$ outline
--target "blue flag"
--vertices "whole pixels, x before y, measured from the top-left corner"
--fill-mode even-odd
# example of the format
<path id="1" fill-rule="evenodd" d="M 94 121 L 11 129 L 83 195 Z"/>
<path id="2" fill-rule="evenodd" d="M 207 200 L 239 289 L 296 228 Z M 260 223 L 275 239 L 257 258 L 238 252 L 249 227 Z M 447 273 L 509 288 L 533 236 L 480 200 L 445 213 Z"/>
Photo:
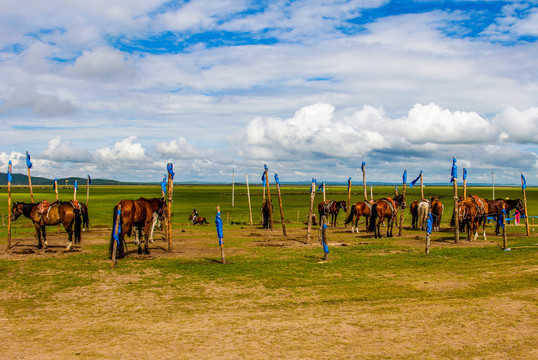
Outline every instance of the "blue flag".
<path id="1" fill-rule="evenodd" d="M 420 178 L 423 172 L 422 169 L 416 179 L 411 182 L 410 185 L 410 187 L 411 189 Z"/>
<path id="2" fill-rule="evenodd" d="M 314 183 L 314 187 L 315 186 L 317 182 L 315 178 L 312 178 L 312 182 Z M 310 193 L 312 193 L 312 189 L 313 191 L 312 186 L 311 184 Z"/>
<path id="3" fill-rule="evenodd" d="M 261 179 L 263 183 L 263 187 L 266 187 L 266 183 L 265 172 L 263 172 Z"/>
<path id="4" fill-rule="evenodd" d="M 74 189 L 77 190 L 78 190 L 78 186 L 77 181 L 76 179 L 74 182 Z"/>
<path id="5" fill-rule="evenodd" d="M 523 173 L 521 173 L 522 184 L 522 188 L 523 190 L 526 189 L 526 181 L 525 177 Z"/>
<path id="6" fill-rule="evenodd" d="M 404 170 L 403 177 L 402 175 L 403 184 L 406 184 L 407 180 L 407 170 Z"/>
<path id="7" fill-rule="evenodd" d="M 431 234 L 432 230 L 433 222 L 433 218 L 432 213 L 429 213 L 428 217 L 427 222 L 426 230 L 428 234 Z"/>
<path id="8" fill-rule="evenodd" d="M 223 233 L 223 223 L 222 221 L 220 212 L 219 211 L 216 215 L 215 220 L 216 229 L 218 238 L 219 238 L 219 245 L 222 245 Z"/>
<path id="9" fill-rule="evenodd" d="M 362 162 L 361 169 L 364 174 L 365 166 L 365 162 Z"/>
<path id="10" fill-rule="evenodd" d="M 164 175 L 163 180 L 161 182 L 161 186 L 163 193 L 166 193 L 167 189 L 166 190 L 167 182 L 167 177 L 168 176 Z"/>
<path id="11" fill-rule="evenodd" d="M 454 182 L 454 179 L 457 179 L 457 166 L 456 164 L 457 160 L 454 156 L 453 158 L 453 161 L 451 173 L 451 181 L 449 182 Z"/>
<path id="12" fill-rule="evenodd" d="M 30 160 L 31 158 L 28 152 L 26 152 L 26 160 L 27 168 L 30 169 L 31 169 L 33 164 Z"/>
<path id="13" fill-rule="evenodd" d="M 280 187 L 281 185 L 279 179 L 278 173 L 275 173 L 275 181 Z"/>
<path id="14" fill-rule="evenodd" d="M 56 189 L 57 179 L 58 178 L 55 178 L 53 184 L 53 190 L 55 190 Z"/>
<path id="15" fill-rule="evenodd" d="M 171 175 L 172 181 L 173 179 L 175 174 L 174 173 L 173 169 L 173 165 L 172 163 L 168 163 L 167 165 L 167 169 L 168 173 Z"/>
<path id="16" fill-rule="evenodd" d="M 90 175 L 87 175 L 88 179 L 88 184 L 91 185 L 92 181 Z"/>
<path id="17" fill-rule="evenodd" d="M 12 163 L 10 159 L 8 166 L 7 176 L 7 180 L 8 182 L 12 182 L 13 181 L 11 171 L 11 167 Z"/>
<path id="18" fill-rule="evenodd" d="M 317 190 L 318 191 L 320 191 L 320 189 L 323 193 L 324 189 L 324 186 L 325 182 L 324 182 L 320 184 Z"/>
<path id="19" fill-rule="evenodd" d="M 119 233 L 121 233 L 121 220 L 120 220 L 118 224 L 118 230 L 116 234 L 115 227 L 114 225 L 113 232 L 113 238 L 117 243 L 119 247 L 120 245 Z M 121 219 L 121 211 L 119 208 L 116 212 L 116 215 Z"/>
<path id="20" fill-rule="evenodd" d="M 466 168 L 463 168 L 463 180 L 466 180 L 467 178 L 467 172 Z"/>

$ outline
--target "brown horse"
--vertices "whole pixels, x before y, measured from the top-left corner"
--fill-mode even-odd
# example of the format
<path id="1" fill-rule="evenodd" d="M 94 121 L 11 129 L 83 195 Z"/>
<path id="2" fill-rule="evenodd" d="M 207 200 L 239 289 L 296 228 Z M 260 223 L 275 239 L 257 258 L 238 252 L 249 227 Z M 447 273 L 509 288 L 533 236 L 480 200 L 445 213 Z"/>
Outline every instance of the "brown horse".
<path id="1" fill-rule="evenodd" d="M 418 211 L 418 207 L 419 201 L 417 200 L 415 200 L 411 203 L 410 208 L 410 212 L 412 216 L 412 229 L 417 229 L 418 223 L 418 215 L 419 217 Z"/>
<path id="2" fill-rule="evenodd" d="M 18 202 L 14 203 L 11 210 L 11 220 L 14 221 L 19 217 L 23 215 L 29 218 L 33 221 L 36 231 L 36 235 L 38 242 L 38 249 L 45 248 L 48 246 L 45 228 L 47 226 L 62 224 L 68 234 L 68 242 L 66 246 L 66 250 L 70 250 L 73 245 L 73 234 L 75 243 L 76 244 L 80 243 L 81 239 L 81 213 L 80 208 L 76 203 L 56 201 L 50 204 L 42 215 L 39 211 L 39 203 L 29 203 Z M 41 238 L 42 234 L 43 242 Z"/>
<path id="3" fill-rule="evenodd" d="M 380 226 L 383 222 L 385 218 L 389 219 L 387 229 L 387 237 L 393 237 L 393 225 L 396 218 L 398 207 L 405 205 L 405 200 L 403 194 L 395 195 L 394 199 L 388 198 L 381 199 L 376 201 L 373 205 L 371 210 L 372 214 L 370 219 L 369 230 L 374 232 L 375 239 L 377 237 L 381 238 L 380 230 Z M 380 218 L 379 219 L 376 225 L 376 218 Z"/>
<path id="4" fill-rule="evenodd" d="M 523 215 L 525 214 L 524 205 L 523 201 L 519 199 L 508 200 L 502 199 L 497 199 L 495 200 L 486 200 L 488 207 L 488 217 L 492 217 L 496 220 L 495 234 L 500 236 L 500 225 L 502 222 L 501 217 L 503 207 L 507 212 L 511 210 L 516 209 Z"/>
<path id="5" fill-rule="evenodd" d="M 366 226 L 367 233 L 369 229 L 369 219 L 371 214 L 372 204 L 368 201 L 361 201 L 354 204 L 350 207 L 350 212 L 348 216 L 345 221 L 346 225 L 351 222 L 352 224 L 351 232 L 354 232 L 356 230 L 357 233 L 359 233 L 358 222 L 361 216 L 365 216 Z"/>
<path id="6" fill-rule="evenodd" d="M 272 204 L 269 200 L 265 200 L 262 204 L 262 209 L 261 209 L 263 221 L 263 226 L 264 230 L 269 228 L 270 216 L 270 212 L 272 212 L 273 208 Z"/>
<path id="7" fill-rule="evenodd" d="M 444 206 L 440 200 L 436 197 L 431 197 L 430 201 L 431 205 L 431 210 L 433 221 L 432 231 L 440 231 L 440 225 L 444 208 Z"/>
<path id="8" fill-rule="evenodd" d="M 195 216 L 191 215 L 189 215 L 189 219 L 188 220 L 192 221 L 192 225 L 200 224 L 201 225 L 205 224 L 209 224 L 206 219 L 205 217 Z"/>
<path id="9" fill-rule="evenodd" d="M 337 218 L 340 208 L 347 212 L 347 206 L 346 201 L 327 200 L 318 204 L 319 219 L 321 219 L 323 215 L 331 215 L 331 220 L 330 224 L 334 227 L 336 226 Z"/>
<path id="10" fill-rule="evenodd" d="M 141 238 L 142 234 L 142 227 L 144 230 L 144 252 L 149 255 L 149 250 L 148 239 L 153 221 L 153 213 L 156 212 L 161 218 L 165 212 L 166 206 L 165 198 L 154 198 L 150 199 L 142 198 L 135 200 L 122 200 L 115 205 L 113 213 L 112 235 L 110 241 L 109 252 L 112 259 L 113 246 L 115 241 L 119 241 L 117 248 L 118 253 L 117 258 L 121 258 L 124 256 L 125 234 L 131 236 L 132 227 L 137 227 L 138 237 Z M 121 211 L 119 211 L 120 222 L 117 236 L 118 240 L 114 239 L 114 233 L 116 226 L 116 215 L 121 204 Z M 138 243 L 138 253 L 142 254 L 141 242 Z"/>
<path id="11" fill-rule="evenodd" d="M 486 227 L 486 219 L 488 211 L 488 203 L 476 195 L 471 195 L 458 203 L 458 222 L 467 226 L 468 241 L 472 241 L 478 239 L 478 231 L 481 221 L 483 221 L 483 232 L 484 240 L 486 240 L 485 225 Z"/>

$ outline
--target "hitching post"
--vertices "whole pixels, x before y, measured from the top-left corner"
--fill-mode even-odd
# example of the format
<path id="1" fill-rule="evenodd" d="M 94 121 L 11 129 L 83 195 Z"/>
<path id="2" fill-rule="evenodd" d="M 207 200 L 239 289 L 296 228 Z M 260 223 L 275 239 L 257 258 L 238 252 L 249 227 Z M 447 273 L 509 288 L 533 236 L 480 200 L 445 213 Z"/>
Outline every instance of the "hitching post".
<path id="1" fill-rule="evenodd" d="M 247 194 L 249 208 L 250 224 L 252 227 L 253 223 L 252 212 L 251 205 L 251 201 L 249 187 L 248 174 L 246 174 L 246 178 Z"/>
<path id="2" fill-rule="evenodd" d="M 265 169 L 265 174 L 267 189 L 267 197 L 269 204 L 270 223 L 270 227 L 272 231 L 273 229 L 273 212 L 271 198 L 270 191 L 270 187 L 268 177 L 268 168 L 266 164 L 264 165 Z"/>
<path id="3" fill-rule="evenodd" d="M 283 214 L 283 207 L 282 203 L 280 185 L 279 178 L 277 173 L 275 173 L 275 179 L 278 195 L 280 212 L 282 227 L 284 237 L 285 236 L 287 236 L 286 230 L 284 217 Z"/>
<path id="4" fill-rule="evenodd" d="M 421 200 L 424 200 L 424 192 L 423 188 L 424 190 L 423 183 L 423 172 L 421 169 L 420 176 L 420 180 L 421 196 Z"/>
<path id="5" fill-rule="evenodd" d="M 9 250 L 11 247 L 11 210 L 12 212 L 11 205 L 11 193 L 12 171 L 12 163 L 10 159 L 8 165 L 7 181 L 8 203 L 8 219 L 7 240 L 7 249 Z"/>
<path id="6" fill-rule="evenodd" d="M 454 194 L 454 209 L 453 213 L 454 219 L 454 223 L 455 229 L 454 227 L 455 244 L 459 243 L 459 230 L 458 207 L 458 203 L 457 180 L 457 167 L 456 163 L 457 161 L 455 157 L 453 159 L 452 171 L 451 172 L 453 184 Z"/>
<path id="7" fill-rule="evenodd" d="M 312 177 L 312 182 L 310 192 L 311 190 L 310 199 L 310 206 L 309 210 L 308 221 L 307 234 L 306 243 L 309 244 L 311 239 L 311 230 L 312 224 L 313 210 L 315 194 L 316 188 L 315 189 L 316 184 L 316 180 Z"/>
<path id="8" fill-rule="evenodd" d="M 429 207 L 428 212 L 428 216 L 426 230 L 426 242 L 425 253 L 428 254 L 429 254 L 430 249 L 431 235 L 433 224 L 433 219 L 431 211 L 431 207 Z"/>
<path id="9" fill-rule="evenodd" d="M 399 232 L 399 235 L 397 236 L 402 236 L 402 230 L 404 213 L 405 205 L 404 207 L 405 201 L 406 186 L 407 174 L 407 170 L 404 170 L 403 177 L 402 175 L 403 185 L 403 198 L 404 202 L 401 207 L 400 212 Z"/>
<path id="10" fill-rule="evenodd" d="M 223 231 L 223 226 L 220 211 L 220 207 L 218 204 L 216 208 L 217 212 L 215 219 L 215 222 L 217 234 L 219 241 L 219 245 L 221 254 L 221 258 L 222 264 L 226 264 L 226 262 L 224 254 Z"/>
<path id="11" fill-rule="evenodd" d="M 530 236 L 529 226 L 528 217 L 529 217 L 527 209 L 526 190 L 526 180 L 522 171 L 521 175 L 522 183 L 522 187 L 524 202 L 525 216 L 525 220 L 526 232 L 527 236 Z"/>
<path id="12" fill-rule="evenodd" d="M 168 192 L 167 215 L 167 233 L 168 251 L 172 251 L 172 224 L 171 220 L 172 214 L 173 189 L 173 180 L 174 174 L 173 170 L 173 166 L 172 162 L 167 164 L 168 178 L 168 189 L 167 187 Z"/>
<path id="13" fill-rule="evenodd" d="M 322 244 L 324 252 L 324 260 L 327 261 L 328 259 L 329 252 L 327 236 L 327 217 L 326 215 L 322 215 L 321 219 L 321 223 L 322 233 L 321 231 L 322 237 Z"/>
<path id="14" fill-rule="evenodd" d="M 346 220 L 349 215 L 349 213 L 351 205 L 351 182 L 352 178 L 350 176 L 348 179 L 348 200 L 346 208 Z"/>
<path id="15" fill-rule="evenodd" d="M 463 199 L 465 200 L 466 198 L 467 186 L 466 184 L 467 172 L 466 168 L 463 168 Z"/>
<path id="16" fill-rule="evenodd" d="M 54 182 L 55 198 L 57 202 L 59 199 L 58 192 L 58 188 L 57 177 L 56 179 L 55 177 Z M 60 234 L 60 222 L 58 225 L 58 234 Z"/>
<path id="17" fill-rule="evenodd" d="M 31 202 L 34 203 L 33 191 L 32 186 L 31 178 L 31 174 L 30 170 L 33 164 L 32 163 L 30 160 L 30 156 L 27 150 L 26 152 L 26 159 L 28 175 L 29 186 L 31 198 Z"/>
<path id="18" fill-rule="evenodd" d="M 362 162 L 362 166 L 361 167 L 362 171 L 363 183 L 364 197 L 364 201 L 368 201 L 367 192 L 365 176 L 365 162 Z"/>
<path id="19" fill-rule="evenodd" d="M 502 212 L 502 216 L 503 222 L 502 221 L 503 233 L 503 249 L 507 249 L 507 238 L 506 219 L 506 211 L 503 206 Z"/>

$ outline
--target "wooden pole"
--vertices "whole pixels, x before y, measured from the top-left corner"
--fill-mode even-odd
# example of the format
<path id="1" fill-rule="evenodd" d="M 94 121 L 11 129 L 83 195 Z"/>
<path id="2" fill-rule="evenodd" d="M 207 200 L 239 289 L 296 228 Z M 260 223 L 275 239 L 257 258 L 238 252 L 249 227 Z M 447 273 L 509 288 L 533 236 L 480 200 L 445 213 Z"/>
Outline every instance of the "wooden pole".
<path id="1" fill-rule="evenodd" d="M 29 186 L 31 198 L 31 202 L 34 203 L 33 191 L 32 187 L 31 176 L 30 167 L 27 166 L 28 176 Z M 28 151 L 26 151 L 26 155 L 27 157 L 29 156 Z"/>
<path id="2" fill-rule="evenodd" d="M 224 252 L 224 243 L 222 237 L 221 238 L 219 232 L 222 232 L 222 221 L 220 217 L 220 207 L 221 206 L 217 205 L 217 215 L 216 219 L 217 227 L 217 233 L 219 237 L 219 244 L 221 255 L 221 260 L 222 264 L 226 264 L 226 262 Z M 218 224 L 217 222 L 218 220 Z M 220 227 L 220 231 L 219 229 Z"/>
<path id="3" fill-rule="evenodd" d="M 246 174 L 246 178 L 247 192 L 248 204 L 249 208 L 250 224 L 252 227 L 253 223 L 252 212 L 251 205 L 251 201 L 249 187 L 248 174 Z"/>
<path id="4" fill-rule="evenodd" d="M 424 200 L 423 179 L 423 173 L 421 169 L 420 176 L 420 182 L 421 196 L 421 200 Z"/>
<path id="5" fill-rule="evenodd" d="M 87 200 L 86 205 L 89 206 L 89 201 L 90 185 L 90 178 L 88 174 L 87 185 L 87 190 L 86 194 L 87 196 Z"/>
<path id="6" fill-rule="evenodd" d="M 526 190 L 523 186 L 524 181 L 523 172 L 521 173 L 522 177 L 522 187 L 524 203 L 525 215 L 525 216 L 526 235 L 529 236 L 530 236 L 529 224 L 528 219 L 529 217 L 527 209 Z"/>
<path id="7" fill-rule="evenodd" d="M 425 254 L 429 254 L 430 250 L 431 238 L 431 232 L 428 230 L 427 229 L 426 236 L 426 241 Z M 428 209 L 428 219 L 430 218 L 431 214 L 431 205 Z M 427 227 L 428 229 L 428 226 Z"/>
<path id="8" fill-rule="evenodd" d="M 8 193 L 8 220 L 7 239 L 7 250 L 11 249 L 11 181 L 8 181 L 7 189 Z M 11 161 L 9 161 L 8 170 L 8 174 L 12 174 L 12 165 Z"/>
<path id="9" fill-rule="evenodd" d="M 276 185 L 278 194 L 279 204 L 281 220 L 283 233 L 284 236 L 287 236 L 286 230 L 284 217 L 283 212 L 283 207 L 282 203 L 280 186 L 277 182 Z"/>
<path id="10" fill-rule="evenodd" d="M 271 198 L 270 192 L 270 188 L 268 176 L 268 169 L 266 165 L 265 166 L 265 173 L 267 189 L 267 198 L 269 202 L 269 206 L 270 222 L 270 227 L 272 231 L 273 229 L 273 212 Z"/>
<path id="11" fill-rule="evenodd" d="M 367 192 L 366 184 L 365 171 L 365 164 L 363 161 L 362 170 L 363 181 L 364 197 L 364 201 L 368 201 Z"/>
<path id="12" fill-rule="evenodd" d="M 348 180 L 348 200 L 346 208 L 346 220 L 349 215 L 349 213 L 351 205 L 351 177 L 349 177 Z"/>
<path id="13" fill-rule="evenodd" d="M 373 185 L 371 185 L 370 188 L 370 195 L 371 201 L 374 201 L 373 194 Z"/>
<path id="14" fill-rule="evenodd" d="M 313 210 L 315 194 L 315 186 L 316 184 L 315 179 L 312 179 L 311 189 L 310 200 L 310 206 L 309 210 L 308 221 L 307 234 L 306 243 L 309 244 L 311 240 L 311 230 L 312 224 Z"/>
<path id="15" fill-rule="evenodd" d="M 73 200 L 77 200 L 76 199 L 77 188 L 78 184 L 76 179 L 74 183 L 74 189 L 73 187 L 74 191 L 73 196 Z"/>
<path id="16" fill-rule="evenodd" d="M 60 200 L 59 199 L 58 192 L 58 185 L 56 177 L 54 180 L 55 197 L 56 201 Z M 61 230 L 60 226 L 60 222 L 58 225 L 58 233 L 59 235 Z"/>
<path id="17" fill-rule="evenodd" d="M 167 234 L 168 252 L 172 251 L 172 224 L 171 220 L 172 214 L 173 189 L 173 178 L 172 174 L 168 171 L 168 184 L 167 189 L 168 193 L 167 214 Z M 168 163 L 167 168 L 168 166 L 173 164 L 169 164 Z"/>
<path id="18" fill-rule="evenodd" d="M 329 251 L 328 247 L 327 230 L 327 217 L 328 216 L 324 215 L 321 217 L 322 237 L 322 242 L 324 253 L 324 260 L 327 261 L 328 259 Z"/>
<path id="19" fill-rule="evenodd" d="M 507 237 L 506 220 L 506 215 L 504 209 L 504 205 L 503 208 L 503 212 L 502 216 L 503 220 L 503 249 L 507 249 Z"/>
<path id="20" fill-rule="evenodd" d="M 406 185 L 406 182 L 404 182 L 403 185 L 403 198 L 404 202 L 400 208 L 400 214 L 399 231 L 399 235 L 397 236 L 402 236 L 403 219 L 404 215 L 405 203 Z"/>
<path id="21" fill-rule="evenodd" d="M 116 234 L 120 240 L 121 242 L 121 238 L 119 232 L 118 234 L 121 218 L 120 213 L 121 215 L 121 204 L 118 204 L 117 210 L 115 215 L 116 219 L 115 224 L 113 231 L 113 234 Z M 114 239 L 113 247 L 111 257 L 112 263 L 112 267 L 114 267 L 116 263 L 116 255 L 118 248 L 118 246 L 122 246 L 122 243 L 118 244 L 118 243 L 119 242 Z"/>
<path id="22" fill-rule="evenodd" d="M 234 207 L 234 196 L 235 180 L 235 170 L 233 167 L 233 171 L 232 188 L 232 207 Z"/>
<path id="23" fill-rule="evenodd" d="M 453 182 L 454 194 L 454 210 L 453 214 L 454 218 L 454 223 L 455 229 L 454 227 L 455 244 L 459 243 L 459 229 L 458 208 L 458 201 L 457 182 L 457 178 L 454 178 Z"/>
<path id="24" fill-rule="evenodd" d="M 323 193 L 323 200 L 325 203 L 326 199 L 326 185 L 324 181 L 322 185 Z"/>

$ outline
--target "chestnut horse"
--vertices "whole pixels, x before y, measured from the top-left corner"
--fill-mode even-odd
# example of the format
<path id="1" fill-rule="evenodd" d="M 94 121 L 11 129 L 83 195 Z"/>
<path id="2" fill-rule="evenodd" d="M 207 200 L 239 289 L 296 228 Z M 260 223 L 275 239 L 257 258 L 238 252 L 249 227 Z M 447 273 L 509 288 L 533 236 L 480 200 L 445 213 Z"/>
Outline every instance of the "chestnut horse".
<path id="1" fill-rule="evenodd" d="M 323 215 L 331 215 L 331 220 L 330 224 L 334 227 L 336 226 L 337 218 L 340 208 L 347 212 L 347 206 L 346 201 L 327 200 L 318 204 L 319 219 L 321 219 Z"/>
<path id="2" fill-rule="evenodd" d="M 458 218 L 460 225 L 464 223 L 467 227 L 468 241 L 472 241 L 478 239 L 478 230 L 480 226 L 480 222 L 483 221 L 483 232 L 484 240 L 486 240 L 486 234 L 485 229 L 486 223 L 485 218 L 487 217 L 488 209 L 488 203 L 476 195 L 471 195 L 458 203 Z M 471 239 L 471 234 L 473 235 Z"/>
<path id="3" fill-rule="evenodd" d="M 142 226 L 144 229 L 144 252 L 149 255 L 149 250 L 148 239 L 153 221 L 153 213 L 156 212 L 161 218 L 165 212 L 166 206 L 165 198 L 154 198 L 150 199 L 142 198 L 135 200 L 122 200 L 115 205 L 113 213 L 112 235 L 110 241 L 109 252 L 112 259 L 113 246 L 115 241 L 114 237 L 114 233 L 116 226 L 116 214 L 120 205 L 121 205 L 119 230 L 117 235 L 119 243 L 117 249 L 119 253 L 117 258 L 122 258 L 124 254 L 125 234 L 131 236 L 132 227 L 137 227 L 138 235 L 141 239 Z M 141 242 L 138 243 L 138 253 L 142 254 Z"/>
<path id="4" fill-rule="evenodd" d="M 29 203 L 17 202 L 13 204 L 11 211 L 11 220 L 14 221 L 19 217 L 23 215 L 29 218 L 33 221 L 36 231 L 36 235 L 38 242 L 38 249 L 45 248 L 48 246 L 45 228 L 47 226 L 62 224 L 68 234 L 68 242 L 66 246 L 66 250 L 70 250 L 73 245 L 73 234 L 75 243 L 76 244 L 80 243 L 81 237 L 81 211 L 77 203 L 57 201 L 50 203 L 48 209 L 42 214 L 39 213 L 39 203 Z M 42 242 L 41 235 L 44 237 Z"/>
<path id="5" fill-rule="evenodd" d="M 387 229 L 387 237 L 393 237 L 393 224 L 396 219 L 397 211 L 399 206 L 405 205 L 405 200 L 403 194 L 395 195 L 394 199 L 386 198 L 378 200 L 373 204 L 372 209 L 372 214 L 370 219 L 369 230 L 375 233 L 374 237 L 377 238 L 377 237 L 381 238 L 380 230 L 380 226 L 383 222 L 385 218 L 389 219 Z M 379 219 L 376 225 L 376 218 L 380 218 Z"/>
<path id="6" fill-rule="evenodd" d="M 499 229 L 502 221 L 501 217 L 503 207 L 507 212 L 515 208 L 523 215 L 525 214 L 524 205 L 523 201 L 519 199 L 508 200 L 500 199 L 495 200 L 486 200 L 488 207 L 488 217 L 492 217 L 496 220 L 495 234 L 500 235 Z"/>
<path id="7" fill-rule="evenodd" d="M 272 213 L 273 208 L 272 203 L 268 200 L 264 200 L 264 202 L 262 204 L 262 209 L 261 209 L 263 221 L 263 227 L 264 229 L 268 229 L 270 225 L 269 226 L 270 216 L 270 209 Z"/>
<path id="8" fill-rule="evenodd" d="M 209 224 L 206 219 L 205 217 L 195 216 L 191 214 L 190 216 L 189 214 L 189 218 L 188 220 L 192 221 L 192 225 L 200 224 L 201 225 L 205 224 Z"/>
<path id="9" fill-rule="evenodd" d="M 361 216 L 365 216 L 366 226 L 366 230 L 368 233 L 369 224 L 369 220 L 371 213 L 372 204 L 368 201 L 360 201 L 350 206 L 350 212 L 348 216 L 345 221 L 346 226 L 350 222 L 352 223 L 351 232 L 353 232 L 356 230 L 357 233 L 359 233 L 358 222 Z"/>
<path id="10" fill-rule="evenodd" d="M 418 217 L 418 206 L 419 202 L 418 200 L 414 200 L 411 204 L 410 207 L 410 211 L 412 218 L 412 229 L 417 229 Z"/>
<path id="11" fill-rule="evenodd" d="M 433 221 L 433 225 L 432 227 L 433 231 L 440 231 L 440 225 L 444 208 L 444 206 L 440 200 L 436 197 L 431 197 L 430 201 L 431 205 L 430 204 Z"/>

